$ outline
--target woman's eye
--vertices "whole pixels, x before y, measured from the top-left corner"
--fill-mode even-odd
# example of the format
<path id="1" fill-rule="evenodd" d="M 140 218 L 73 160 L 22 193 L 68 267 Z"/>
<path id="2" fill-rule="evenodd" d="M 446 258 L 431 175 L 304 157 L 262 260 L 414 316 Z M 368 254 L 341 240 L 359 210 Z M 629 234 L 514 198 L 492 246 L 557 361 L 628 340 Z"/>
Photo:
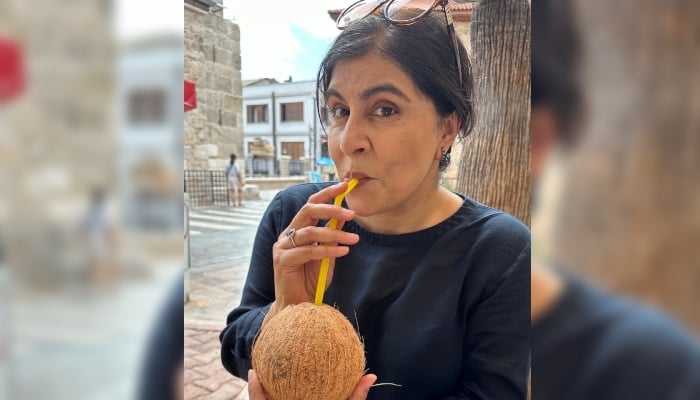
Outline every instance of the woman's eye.
<path id="1" fill-rule="evenodd" d="M 329 109 L 329 114 L 331 118 L 341 118 L 345 117 L 349 114 L 349 110 L 346 109 L 341 107 L 336 107 Z"/>
<path id="2" fill-rule="evenodd" d="M 384 107 L 379 107 L 375 110 L 373 114 L 377 116 L 386 117 L 392 116 L 393 115 L 397 113 L 396 109 L 395 109 L 391 107 L 383 106 Z"/>

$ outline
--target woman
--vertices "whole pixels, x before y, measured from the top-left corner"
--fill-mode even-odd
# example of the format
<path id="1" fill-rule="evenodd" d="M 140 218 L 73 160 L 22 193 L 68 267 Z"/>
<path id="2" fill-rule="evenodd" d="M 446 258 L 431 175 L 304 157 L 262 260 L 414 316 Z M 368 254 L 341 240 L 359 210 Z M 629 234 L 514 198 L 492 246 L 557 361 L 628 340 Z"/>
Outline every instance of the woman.
<path id="1" fill-rule="evenodd" d="M 460 44 L 455 53 L 442 12 L 428 13 L 410 25 L 395 22 L 385 9 L 384 15 L 359 16 L 339 35 L 323 61 L 319 73 L 319 93 L 329 111 L 328 136 L 329 151 L 341 179 L 356 178 L 361 182 L 346 198 L 346 209 L 329 205 L 333 198 L 344 191 L 348 184 L 304 184 L 281 191 L 271 203 L 259 227 L 241 305 L 229 314 L 226 327 L 221 335 L 223 365 L 236 376 L 249 377 L 250 399 L 265 399 L 249 359 L 254 338 L 260 327 L 286 306 L 313 300 L 320 259 L 327 256 L 337 260 L 323 302 L 334 305 L 358 326 L 365 345 L 368 375 L 361 380 L 351 399 L 525 399 L 529 364 L 530 238 L 528 229 L 513 217 L 480 204 L 463 195 L 452 193 L 439 185 L 440 172 L 449 164 L 449 151 L 457 136 L 468 134 L 473 123 L 471 74 L 465 48 Z M 334 231 L 324 226 L 331 217 L 343 222 L 342 231 Z M 385 384 L 368 389 L 376 379 Z M 339 246 L 319 246 L 315 243 L 335 243 Z"/>
<path id="2" fill-rule="evenodd" d="M 243 189 L 244 183 L 242 175 L 238 166 L 236 163 L 236 154 L 231 153 L 230 158 L 230 163 L 226 170 L 229 186 L 229 193 L 230 201 L 231 205 L 235 207 L 237 205 L 243 207 Z"/>

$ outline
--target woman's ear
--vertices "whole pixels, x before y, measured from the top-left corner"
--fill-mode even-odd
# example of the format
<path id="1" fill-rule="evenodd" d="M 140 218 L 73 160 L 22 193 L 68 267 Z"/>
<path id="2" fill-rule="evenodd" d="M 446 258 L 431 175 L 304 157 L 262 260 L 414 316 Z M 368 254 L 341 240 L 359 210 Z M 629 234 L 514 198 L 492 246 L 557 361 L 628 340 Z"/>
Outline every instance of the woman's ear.
<path id="1" fill-rule="evenodd" d="M 455 111 L 449 115 L 441 119 L 440 135 L 441 133 L 440 142 L 440 147 L 443 148 L 448 149 L 453 145 L 455 141 L 458 136 L 459 130 L 461 126 L 461 121 Z"/>

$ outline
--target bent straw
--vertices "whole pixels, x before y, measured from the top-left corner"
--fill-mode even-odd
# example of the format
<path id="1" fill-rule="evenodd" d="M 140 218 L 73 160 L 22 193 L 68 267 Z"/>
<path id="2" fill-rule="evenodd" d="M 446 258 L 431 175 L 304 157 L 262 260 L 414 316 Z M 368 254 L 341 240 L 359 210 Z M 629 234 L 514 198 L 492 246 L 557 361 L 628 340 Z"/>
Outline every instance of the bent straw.
<path id="1" fill-rule="evenodd" d="M 314 303 L 317 305 L 322 305 L 325 290 L 327 275 L 330 263 L 330 257 L 324 257 L 321 262 Z M 353 178 L 348 183 L 347 189 L 341 194 L 335 197 L 334 202 L 334 206 L 341 206 L 343 200 L 354 188 L 359 183 L 357 179 Z M 332 229 L 337 229 L 338 220 L 331 218 L 328 225 Z"/>

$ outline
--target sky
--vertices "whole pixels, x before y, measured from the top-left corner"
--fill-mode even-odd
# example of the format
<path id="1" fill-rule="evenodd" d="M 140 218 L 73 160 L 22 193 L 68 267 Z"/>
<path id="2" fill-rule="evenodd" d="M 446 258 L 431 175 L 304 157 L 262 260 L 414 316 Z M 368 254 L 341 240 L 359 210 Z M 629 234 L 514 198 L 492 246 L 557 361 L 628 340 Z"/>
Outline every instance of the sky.
<path id="1" fill-rule="evenodd" d="M 113 3 L 113 27 L 117 41 L 128 41 L 143 37 L 155 35 L 178 35 L 183 36 L 184 22 L 184 7 L 182 3 L 169 0 L 118 0 Z"/>
<path id="2" fill-rule="evenodd" d="M 296 81 L 315 79 L 320 62 L 333 40 L 339 32 L 328 14 L 328 9 L 342 9 L 354 0 L 300 0 L 296 1 L 282 0 L 253 1 L 249 0 L 223 0 L 224 10 L 224 18 L 232 20 L 239 25 L 241 34 L 242 79 L 272 78 L 282 81 L 287 80 L 290 76 Z M 182 35 L 183 29 L 184 8 L 181 2 L 169 0 L 116 0 L 114 11 L 114 30 L 119 41 L 127 41 L 146 36 L 161 34 L 169 34 Z"/>
<path id="3" fill-rule="evenodd" d="M 269 0 L 264 2 L 240 0 L 224 0 L 224 17 L 232 20 L 239 25 L 241 33 L 241 45 L 242 79 L 273 78 L 283 82 L 291 76 L 294 81 L 310 80 L 315 79 L 319 64 L 330 45 L 339 32 L 328 14 L 329 9 L 342 8 L 350 4 L 353 0 L 301 0 L 297 1 Z"/>

